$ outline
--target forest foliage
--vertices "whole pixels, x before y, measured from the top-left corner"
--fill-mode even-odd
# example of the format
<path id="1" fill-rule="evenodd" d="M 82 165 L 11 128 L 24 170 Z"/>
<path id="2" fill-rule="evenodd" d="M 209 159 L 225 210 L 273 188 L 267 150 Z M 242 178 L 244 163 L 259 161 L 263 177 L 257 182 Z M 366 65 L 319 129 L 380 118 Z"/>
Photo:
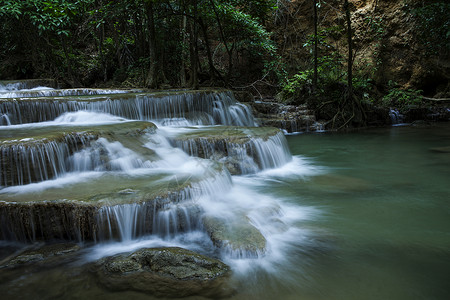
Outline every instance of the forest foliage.
<path id="1" fill-rule="evenodd" d="M 211 84 L 228 85 L 241 74 L 243 61 L 253 71 L 264 69 L 264 61 L 270 69 L 270 63 L 276 55 L 276 46 L 264 25 L 268 17 L 276 7 L 276 1 L 208 0 L 133 0 L 119 1 L 97 0 L 6 0 L 0 3 L 0 27 L 1 35 L 0 56 L 3 66 L 0 70 L 0 75 L 26 78 L 36 76 L 45 76 L 65 80 L 67 85 L 91 85 L 101 81 L 127 81 L 131 85 L 145 86 L 154 81 L 154 87 L 166 85 L 177 86 L 193 86 L 201 75 L 209 80 Z"/>
<path id="2" fill-rule="evenodd" d="M 373 1 L 373 10 L 363 16 L 363 23 L 358 25 L 365 36 L 352 36 L 357 33 L 354 25 L 355 1 L 337 0 L 305 0 L 296 2 L 287 0 L 125 0 L 121 1 L 103 0 L 3 0 L 0 4 L 0 79 L 15 79 L 41 77 L 55 78 L 65 86 L 90 86 L 113 85 L 157 88 L 172 87 L 197 87 L 201 85 L 255 88 L 255 83 L 264 83 L 273 92 L 279 92 L 283 101 L 294 104 L 306 103 L 316 108 L 337 99 L 340 107 L 347 105 L 347 99 L 358 98 L 358 104 L 394 104 L 398 101 L 383 101 L 383 96 L 402 94 L 402 87 L 390 84 L 384 79 L 383 66 L 390 52 L 385 47 L 391 31 L 382 14 L 377 14 L 377 0 Z M 424 51 L 424 56 L 446 58 L 450 53 L 450 22 L 447 14 L 450 4 L 441 0 L 423 1 L 401 0 L 406 18 L 414 25 L 413 32 Z M 285 42 L 291 38 L 286 32 L 299 16 L 304 19 L 296 28 L 295 43 L 290 49 Z M 290 60 L 292 47 L 303 50 L 306 54 L 301 62 Z M 372 45 L 371 56 L 367 62 L 359 57 L 365 43 Z M 302 16 L 292 14 L 298 12 L 303 4 Z M 346 22 L 348 12 L 350 23 Z"/>

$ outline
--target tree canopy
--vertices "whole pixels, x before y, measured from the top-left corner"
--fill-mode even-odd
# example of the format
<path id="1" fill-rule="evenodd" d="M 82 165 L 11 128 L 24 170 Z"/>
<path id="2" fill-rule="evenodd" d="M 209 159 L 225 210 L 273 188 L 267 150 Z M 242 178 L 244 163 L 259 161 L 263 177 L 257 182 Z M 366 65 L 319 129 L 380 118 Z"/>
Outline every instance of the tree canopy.
<path id="1" fill-rule="evenodd" d="M 1 59 L 7 62 L 0 72 L 18 77 L 47 76 L 65 80 L 67 85 L 92 84 L 97 81 L 119 80 L 128 79 L 130 83 L 155 87 L 167 84 L 179 86 L 194 85 L 199 76 L 209 73 L 209 80 L 229 84 L 246 68 L 236 70 L 235 66 L 245 64 L 250 66 L 276 54 L 276 47 L 264 25 L 268 15 L 276 8 L 276 1 L 208 0 L 133 0 L 119 1 L 97 0 L 4 0 L 0 5 L 2 40 L 0 51 Z"/>

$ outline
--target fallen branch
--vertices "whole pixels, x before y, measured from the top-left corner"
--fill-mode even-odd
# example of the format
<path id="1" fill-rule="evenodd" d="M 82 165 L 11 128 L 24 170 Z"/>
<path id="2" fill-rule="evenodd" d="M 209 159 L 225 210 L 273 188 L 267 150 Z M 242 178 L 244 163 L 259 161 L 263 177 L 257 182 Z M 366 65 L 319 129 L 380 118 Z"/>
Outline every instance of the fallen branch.
<path id="1" fill-rule="evenodd" d="M 431 98 L 422 96 L 423 99 L 426 100 L 430 101 L 443 102 L 450 101 L 450 98 Z"/>

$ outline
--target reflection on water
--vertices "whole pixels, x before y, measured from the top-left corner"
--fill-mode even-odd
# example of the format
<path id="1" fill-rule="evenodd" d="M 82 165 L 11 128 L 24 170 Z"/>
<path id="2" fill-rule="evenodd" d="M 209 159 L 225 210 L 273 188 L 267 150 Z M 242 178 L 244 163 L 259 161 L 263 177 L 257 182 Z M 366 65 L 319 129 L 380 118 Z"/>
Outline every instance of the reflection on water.
<path id="1" fill-rule="evenodd" d="M 282 210 L 283 221 L 279 228 L 276 221 L 256 224 L 265 236 L 270 236 L 267 255 L 257 259 L 236 259 L 222 257 L 233 269 L 232 283 L 236 292 L 230 299 L 421 299 L 450 299 L 448 280 L 450 276 L 450 153 L 431 149 L 450 146 L 450 123 L 423 127 L 393 127 L 349 133 L 326 133 L 289 136 L 288 141 L 294 159 L 282 168 L 248 176 L 232 176 L 234 185 L 231 191 L 221 197 L 224 209 L 232 209 L 233 214 L 243 210 L 255 212 L 252 221 L 257 223 L 262 214 L 258 208 Z M 83 250 L 48 262 L 15 269 L 0 269 L 0 285 L 9 299 L 53 299 L 57 298 L 76 299 L 155 299 L 150 295 L 134 292 L 116 292 L 103 290 L 89 270 L 89 262 L 104 255 L 106 251 L 120 252 L 151 245 L 184 246 L 200 252 L 212 251 L 212 246 L 200 231 L 178 236 L 169 242 L 143 239 L 132 244 L 85 245 Z M 0 260 L 19 248 L 4 243 Z M 210 206 L 212 210 L 221 208 Z"/>

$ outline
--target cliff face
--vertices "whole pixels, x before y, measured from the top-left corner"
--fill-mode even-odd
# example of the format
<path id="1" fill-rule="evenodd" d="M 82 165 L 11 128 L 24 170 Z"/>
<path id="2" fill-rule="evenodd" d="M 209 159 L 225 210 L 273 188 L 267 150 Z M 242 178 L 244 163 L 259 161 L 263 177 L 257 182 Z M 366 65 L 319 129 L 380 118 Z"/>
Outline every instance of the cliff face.
<path id="1" fill-rule="evenodd" d="M 369 76 L 375 80 L 377 86 L 381 89 L 386 86 L 389 81 L 395 82 L 402 87 L 423 90 L 425 96 L 441 98 L 450 96 L 450 45 L 448 41 L 450 37 L 450 32 L 442 32 L 442 28 L 432 28 L 442 24 L 443 19 L 448 29 L 448 23 L 445 19 L 445 15 L 439 14 L 449 5 L 441 1 L 392 0 L 388 1 L 374 0 L 349 0 L 350 5 L 355 55 L 354 62 L 354 69 L 357 74 Z M 274 23 L 277 41 L 287 64 L 291 67 L 290 72 L 296 72 L 310 66 L 311 56 L 309 47 L 304 47 L 313 31 L 312 0 L 294 0 L 292 1 L 280 1 L 280 9 Z M 333 52 L 338 54 L 345 59 L 347 49 L 344 14 L 343 1 L 332 0 L 330 1 L 321 1 L 318 10 L 319 35 L 325 36 L 325 42 L 319 49 L 319 55 L 328 55 Z"/>

